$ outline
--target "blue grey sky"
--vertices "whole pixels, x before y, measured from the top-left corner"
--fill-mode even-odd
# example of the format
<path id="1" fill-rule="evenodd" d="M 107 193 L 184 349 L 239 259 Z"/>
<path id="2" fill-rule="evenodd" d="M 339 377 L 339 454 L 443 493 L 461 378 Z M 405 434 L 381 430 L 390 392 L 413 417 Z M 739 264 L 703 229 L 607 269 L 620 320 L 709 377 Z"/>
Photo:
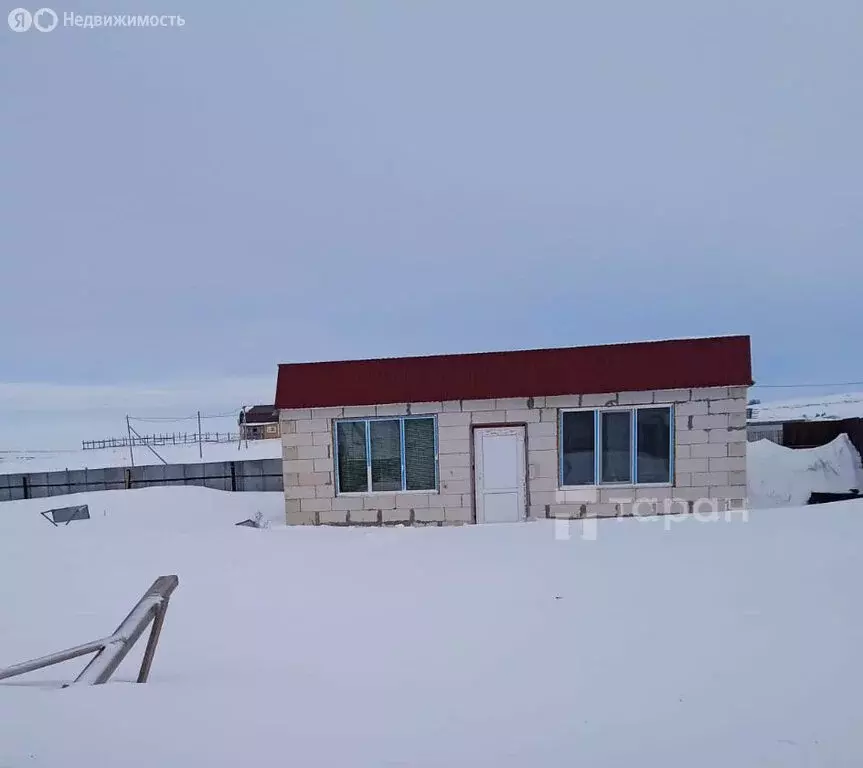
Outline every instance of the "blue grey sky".
<path id="1" fill-rule="evenodd" d="M 315 0 L 235 4 L 180 0 L 55 4 L 62 25 L 50 33 L 19 33 L 0 28 L 0 247 L 2 274 L 0 382 L 80 387 L 139 386 L 248 377 L 273 378 L 279 361 L 472 351 L 742 332 L 752 334 L 756 378 L 763 383 L 862 381 L 860 286 L 863 281 L 863 4 L 857 0 L 590 1 L 437 0 L 432 3 Z M 64 29 L 66 13 L 182 14 L 183 28 Z"/>

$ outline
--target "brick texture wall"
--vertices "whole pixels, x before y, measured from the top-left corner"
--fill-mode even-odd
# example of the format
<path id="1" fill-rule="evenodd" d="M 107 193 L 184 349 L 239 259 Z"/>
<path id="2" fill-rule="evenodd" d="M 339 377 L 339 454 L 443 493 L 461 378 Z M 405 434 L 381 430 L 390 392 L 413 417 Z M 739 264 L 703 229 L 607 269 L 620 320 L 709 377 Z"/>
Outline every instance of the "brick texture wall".
<path id="1" fill-rule="evenodd" d="M 570 518 L 686 512 L 706 502 L 725 509 L 743 507 L 746 497 L 746 387 L 717 387 L 704 389 L 575 395 L 551 397 L 455 401 L 351 407 L 284 410 L 280 413 L 287 523 L 292 524 L 461 524 L 474 522 L 471 453 L 473 427 L 486 424 L 526 424 L 528 479 L 528 515 L 533 518 L 560 517 Z M 636 488 L 623 486 L 566 490 L 558 488 L 558 413 L 561 408 L 638 405 L 674 405 L 675 420 L 675 474 L 673 486 Z M 346 417 L 393 416 L 437 414 L 438 428 L 440 490 L 428 493 L 380 493 L 363 496 L 337 496 L 334 489 L 333 420 Z"/>

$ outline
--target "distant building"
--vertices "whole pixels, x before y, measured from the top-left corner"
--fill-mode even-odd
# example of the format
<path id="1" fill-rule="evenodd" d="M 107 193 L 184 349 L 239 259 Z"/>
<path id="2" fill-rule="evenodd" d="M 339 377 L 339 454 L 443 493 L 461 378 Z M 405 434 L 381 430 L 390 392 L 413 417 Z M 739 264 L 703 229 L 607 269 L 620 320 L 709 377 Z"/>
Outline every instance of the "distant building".
<path id="1" fill-rule="evenodd" d="M 746 411 L 747 425 L 747 438 L 748 442 L 755 442 L 761 440 L 767 440 L 780 445 L 783 445 L 783 422 L 780 420 L 776 421 L 772 421 L 768 419 L 760 420 L 756 418 L 757 408 L 760 405 L 761 401 L 757 399 L 753 399 L 748 402 Z"/>
<path id="2" fill-rule="evenodd" d="M 249 409 L 241 411 L 238 419 L 240 440 L 254 440 L 276 438 L 280 438 L 279 414 L 278 409 L 271 405 L 256 405 Z"/>

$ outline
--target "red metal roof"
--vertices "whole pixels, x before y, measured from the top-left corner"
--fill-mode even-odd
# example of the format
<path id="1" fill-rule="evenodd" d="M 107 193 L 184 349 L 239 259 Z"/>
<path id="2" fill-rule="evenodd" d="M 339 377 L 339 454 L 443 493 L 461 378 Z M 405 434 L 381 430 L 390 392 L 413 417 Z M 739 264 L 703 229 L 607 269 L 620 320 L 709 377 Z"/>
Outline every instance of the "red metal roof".
<path id="1" fill-rule="evenodd" d="M 285 364 L 279 366 L 275 405 L 279 409 L 474 399 L 543 396 L 719 386 L 747 386 L 751 384 L 750 336 L 729 336 L 565 348 L 364 360 Z"/>

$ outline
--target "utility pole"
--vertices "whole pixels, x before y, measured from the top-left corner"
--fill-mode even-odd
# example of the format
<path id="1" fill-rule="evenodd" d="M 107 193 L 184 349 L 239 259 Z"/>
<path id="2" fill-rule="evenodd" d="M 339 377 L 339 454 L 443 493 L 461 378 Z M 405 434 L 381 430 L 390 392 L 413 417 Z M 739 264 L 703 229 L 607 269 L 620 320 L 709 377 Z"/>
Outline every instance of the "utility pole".
<path id="1" fill-rule="evenodd" d="M 133 442 L 129 416 L 126 415 L 127 430 L 130 458 L 131 466 L 135 467 L 134 463 Z"/>
<path id="2" fill-rule="evenodd" d="M 202 461 L 202 437 L 201 430 L 202 432 L 201 419 L 200 409 L 197 413 L 198 432 L 199 452 L 199 457 Z"/>

